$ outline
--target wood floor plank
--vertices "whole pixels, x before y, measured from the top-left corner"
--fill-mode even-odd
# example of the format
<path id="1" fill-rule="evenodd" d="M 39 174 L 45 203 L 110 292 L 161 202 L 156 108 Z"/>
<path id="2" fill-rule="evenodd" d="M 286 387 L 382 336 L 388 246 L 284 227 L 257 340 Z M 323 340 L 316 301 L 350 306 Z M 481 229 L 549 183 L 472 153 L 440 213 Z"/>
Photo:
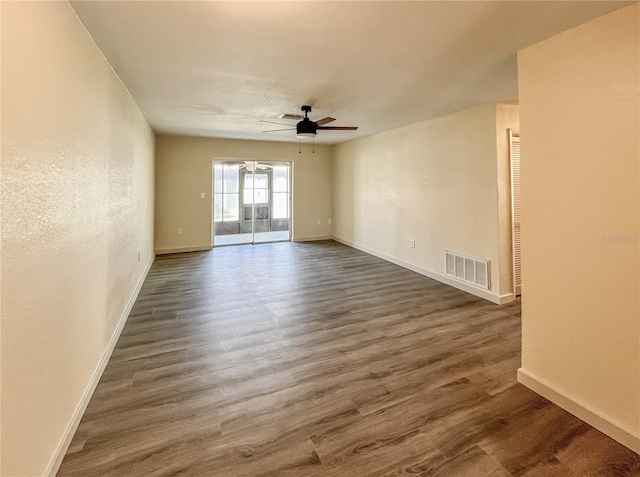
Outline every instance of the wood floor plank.
<path id="1" fill-rule="evenodd" d="M 586 432 L 571 442 L 562 450 L 556 454 L 557 460 L 564 466 L 572 470 L 575 475 L 583 475 L 588 473 L 599 476 L 640 476 L 640 459 L 637 455 L 631 454 L 613 440 L 606 437 L 594 429 L 590 428 Z"/>
<path id="2" fill-rule="evenodd" d="M 520 302 L 499 306 L 333 241 L 309 243 L 285 243 L 215 248 L 211 251 L 161 256 L 155 260 L 116 347 L 61 466 L 58 476 L 289 476 L 298 477 L 421 476 L 571 477 L 640 475 L 640 457 L 516 382 L 516 371 L 520 364 Z"/>
<path id="3" fill-rule="evenodd" d="M 511 474 L 501 467 L 499 463 L 493 459 L 476 446 L 457 455 L 451 459 L 420 474 L 425 477 L 442 477 L 446 476 L 467 477 L 475 477 L 479 476 L 488 477 L 511 477 Z"/>
<path id="4" fill-rule="evenodd" d="M 446 460 L 429 442 L 423 434 L 418 431 L 414 431 L 395 439 L 377 441 L 368 447 L 359 449 L 348 461 L 332 466 L 327 466 L 323 476 L 340 477 L 347 475 L 369 475 L 373 476 L 392 475 L 418 475 L 418 469 L 428 469 L 436 466 Z"/>

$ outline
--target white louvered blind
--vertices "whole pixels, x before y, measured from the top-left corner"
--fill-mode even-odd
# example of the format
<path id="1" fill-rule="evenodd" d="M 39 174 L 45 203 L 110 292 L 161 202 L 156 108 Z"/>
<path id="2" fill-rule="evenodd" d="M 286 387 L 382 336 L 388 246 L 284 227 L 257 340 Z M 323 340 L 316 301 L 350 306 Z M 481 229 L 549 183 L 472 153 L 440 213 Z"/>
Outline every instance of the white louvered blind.
<path id="1" fill-rule="evenodd" d="M 512 133 L 510 135 L 511 176 L 512 180 L 512 209 L 513 231 L 514 275 L 514 283 L 516 295 L 520 295 L 521 281 L 521 205 L 520 174 L 520 138 L 518 134 Z"/>

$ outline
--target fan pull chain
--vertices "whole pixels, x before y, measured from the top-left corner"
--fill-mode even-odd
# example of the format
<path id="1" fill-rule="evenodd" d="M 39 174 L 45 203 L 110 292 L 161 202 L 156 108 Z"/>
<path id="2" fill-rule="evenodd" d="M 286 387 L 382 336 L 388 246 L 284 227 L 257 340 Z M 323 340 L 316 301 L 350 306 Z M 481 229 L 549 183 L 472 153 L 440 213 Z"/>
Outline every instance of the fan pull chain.
<path id="1" fill-rule="evenodd" d="M 298 142 L 299 148 L 299 154 L 301 154 L 301 144 L 300 146 L 301 141 L 300 138 Z"/>
<path id="2" fill-rule="evenodd" d="M 315 135 L 312 139 L 312 153 L 315 154 Z"/>

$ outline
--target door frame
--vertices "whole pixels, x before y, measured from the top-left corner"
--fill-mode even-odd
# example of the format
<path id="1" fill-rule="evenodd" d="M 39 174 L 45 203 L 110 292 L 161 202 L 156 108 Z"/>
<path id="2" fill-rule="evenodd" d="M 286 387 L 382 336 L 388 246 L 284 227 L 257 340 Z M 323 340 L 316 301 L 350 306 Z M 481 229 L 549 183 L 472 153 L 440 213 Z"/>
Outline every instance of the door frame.
<path id="1" fill-rule="evenodd" d="M 211 225 L 211 247 L 227 245 L 215 245 L 215 199 L 216 193 L 215 168 L 216 164 L 220 164 L 228 162 L 242 163 L 240 162 L 267 163 L 286 164 L 288 167 L 288 208 L 289 216 L 288 239 L 275 241 L 276 242 L 293 241 L 294 221 L 294 215 L 293 186 L 294 188 L 293 174 L 294 166 L 293 161 L 282 159 L 265 159 L 245 158 L 223 157 L 213 157 L 211 167 L 211 188 L 210 215 Z M 239 227 L 242 222 L 243 204 L 242 197 L 243 191 L 241 187 L 243 183 L 242 177 L 242 171 L 240 171 L 238 184 L 239 190 Z M 274 243 L 266 241 L 255 242 L 255 231 L 252 225 L 252 241 L 243 243 L 247 245 L 249 244 Z M 270 194 L 273 195 L 273 173 L 269 174 L 270 180 Z M 269 212 L 271 218 L 272 214 L 273 200 L 270 196 L 269 207 Z"/>

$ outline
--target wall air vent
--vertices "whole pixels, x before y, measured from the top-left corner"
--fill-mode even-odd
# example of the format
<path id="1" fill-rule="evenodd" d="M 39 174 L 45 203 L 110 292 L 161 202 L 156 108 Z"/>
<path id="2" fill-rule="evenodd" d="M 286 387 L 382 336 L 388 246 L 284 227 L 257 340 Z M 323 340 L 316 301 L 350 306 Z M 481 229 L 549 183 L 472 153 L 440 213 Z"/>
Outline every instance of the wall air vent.
<path id="1" fill-rule="evenodd" d="M 484 289 L 489 290 L 489 262 L 469 257 L 449 251 L 445 251 L 445 275 L 475 286 Z"/>

